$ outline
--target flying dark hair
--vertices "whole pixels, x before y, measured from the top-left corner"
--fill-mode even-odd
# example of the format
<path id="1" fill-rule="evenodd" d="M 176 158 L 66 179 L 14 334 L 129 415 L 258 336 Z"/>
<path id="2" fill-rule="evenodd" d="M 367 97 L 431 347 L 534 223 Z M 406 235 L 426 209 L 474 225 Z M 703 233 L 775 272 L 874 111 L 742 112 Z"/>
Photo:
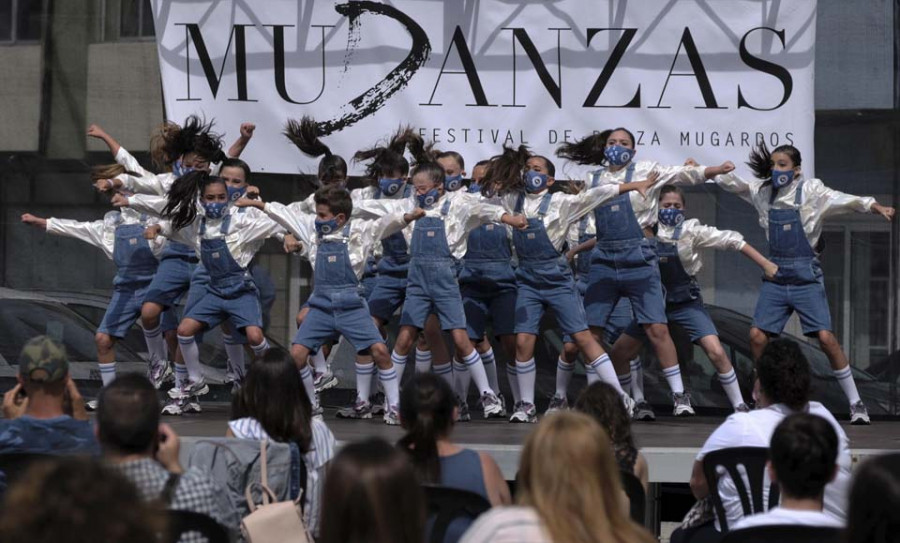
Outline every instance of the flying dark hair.
<path id="1" fill-rule="evenodd" d="M 779 484 L 786 496 L 796 499 L 811 498 L 821 498 L 826 485 L 834 478 L 838 451 L 838 437 L 832 425 L 822 417 L 805 413 L 798 413 L 787 416 L 776 428 L 770 441 L 770 459 Z"/>
<path id="2" fill-rule="evenodd" d="M 248 164 L 244 161 L 238 158 L 225 158 L 220 164 L 219 172 L 228 167 L 234 168 L 238 168 L 242 169 L 245 175 L 245 181 L 249 182 L 252 173 L 250 168 Z"/>
<path id="3" fill-rule="evenodd" d="M 501 195 L 524 191 L 525 184 L 523 176 L 527 161 L 532 155 L 528 147 L 521 145 L 517 148 L 504 146 L 501 154 L 491 159 L 483 180 L 483 185 L 492 187 Z"/>
<path id="4" fill-rule="evenodd" d="M 134 373 L 127 373 L 117 378 L 107 386 L 102 388 L 98 397 L 97 414 L 97 424 L 98 440 L 104 448 L 111 449 L 120 454 L 141 454 L 150 452 L 158 433 L 160 418 L 160 407 L 156 390 L 145 376 Z"/>
<path id="5" fill-rule="evenodd" d="M 409 127 L 401 127 L 391 138 L 387 145 L 382 145 L 359 151 L 352 157 L 355 162 L 369 162 L 364 174 L 371 184 L 375 185 L 381 176 L 391 176 L 398 172 L 404 177 L 409 170 L 409 163 L 403 155 L 408 146 L 415 157 L 417 151 L 421 157 L 425 154 L 425 147 L 421 137 Z"/>
<path id="6" fill-rule="evenodd" d="M 209 162 L 219 162 L 225 158 L 221 135 L 212 132 L 214 121 L 206 122 L 196 115 L 192 115 L 187 118 L 182 126 L 171 122 L 163 123 L 151 137 L 150 148 L 154 164 L 161 169 L 167 169 L 177 160 L 184 155 L 191 152 L 195 153 Z"/>
<path id="7" fill-rule="evenodd" d="M 163 216 L 171 217 L 173 230 L 178 230 L 187 226 L 193 222 L 197 215 L 197 201 L 204 192 L 207 186 L 218 183 L 225 184 L 221 178 L 210 175 L 207 171 L 194 170 L 177 179 L 173 184 L 167 195 L 167 202 L 163 210 Z"/>
<path id="8" fill-rule="evenodd" d="M 461 171 L 465 169 L 465 162 L 462 155 L 455 151 L 444 151 L 442 152 L 437 152 L 435 156 L 435 160 L 445 158 L 450 158 L 456 161 Z"/>
<path id="9" fill-rule="evenodd" d="M 848 500 L 847 531 L 844 541 L 848 543 L 900 543 L 900 484 L 900 453 L 891 453 L 870 458 L 853 470 L 853 481 Z"/>
<path id="10" fill-rule="evenodd" d="M 441 468 L 437 445 L 437 440 L 448 435 L 453 425 L 453 412 L 456 405 L 453 390 L 445 380 L 433 374 L 416 374 L 412 382 L 404 386 L 400 400 L 400 418 L 406 433 L 398 442 L 398 447 L 409 455 L 417 473 L 423 483 L 439 484 L 441 480 Z"/>
<path id="11" fill-rule="evenodd" d="M 628 447 L 634 450 L 635 446 L 631 430 L 631 419 L 624 406 L 621 397 L 614 387 L 601 381 L 593 383 L 584 389 L 575 402 L 575 409 L 592 417 L 607 433 L 614 446 L 619 447 Z"/>
<path id="12" fill-rule="evenodd" d="M 351 195 L 347 190 L 334 185 L 319 188 L 314 195 L 314 200 L 316 205 L 327 205 L 332 214 L 337 215 L 343 213 L 348 220 L 351 217 L 353 206 Z"/>
<path id="13" fill-rule="evenodd" d="M 800 410 L 808 404 L 809 400 L 811 381 L 811 371 L 809 362 L 797 342 L 787 339 L 777 339 L 768 343 L 756 363 L 756 369 L 761 388 L 771 402 L 784 404 L 793 410 Z"/>
<path id="14" fill-rule="evenodd" d="M 634 147 L 636 140 L 634 136 L 628 129 L 622 127 L 618 127 L 613 129 L 609 129 L 585 137 L 572 143 L 564 143 L 556 150 L 556 155 L 582 165 L 607 165 L 607 160 L 604 153 L 609 138 L 611 134 L 617 131 L 623 131 L 628 134 Z"/>
<path id="15" fill-rule="evenodd" d="M 312 117 L 304 116 L 299 122 L 292 119 L 288 120 L 283 134 L 303 153 L 313 157 L 322 157 L 318 165 L 318 179 L 321 183 L 326 184 L 346 180 L 348 172 L 347 163 L 343 157 L 333 154 L 329 147 L 320 139 L 321 134 L 315 121 Z"/>
<path id="16" fill-rule="evenodd" d="M 133 176 L 140 177 L 140 174 L 128 170 L 123 166 L 114 162 L 113 164 L 97 165 L 91 167 L 91 179 L 93 182 L 104 179 L 112 179 L 119 175 L 126 174 Z"/>
<path id="17" fill-rule="evenodd" d="M 770 152 L 764 140 L 760 139 L 757 144 L 750 152 L 749 159 L 746 163 L 753 173 L 756 178 L 763 180 L 770 180 L 772 170 L 771 159 L 771 155 L 775 153 L 784 153 L 789 157 L 796 167 L 801 166 L 802 160 L 800 151 L 791 145 L 780 145 Z"/>
<path id="18" fill-rule="evenodd" d="M 246 375 L 244 383 L 238 392 L 232 399 L 231 420 L 247 417 L 251 417 L 257 420 L 268 435 L 274 440 L 287 443 L 295 442 L 303 453 L 309 450 L 312 437 L 312 409 L 310 400 L 306 392 L 290 354 L 282 348 L 272 348 L 252 362 Z"/>

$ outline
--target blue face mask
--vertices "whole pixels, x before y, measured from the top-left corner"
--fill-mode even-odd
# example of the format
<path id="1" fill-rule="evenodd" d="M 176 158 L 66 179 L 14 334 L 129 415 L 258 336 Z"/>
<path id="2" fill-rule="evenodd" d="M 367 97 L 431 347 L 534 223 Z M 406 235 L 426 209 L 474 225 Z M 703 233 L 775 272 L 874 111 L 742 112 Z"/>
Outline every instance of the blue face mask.
<path id="1" fill-rule="evenodd" d="M 195 169 L 192 167 L 185 167 L 180 159 L 176 160 L 172 167 L 173 169 L 173 173 L 176 177 L 180 177 L 184 175 L 193 171 Z"/>
<path id="2" fill-rule="evenodd" d="M 481 186 L 478 182 L 473 181 L 469 184 L 468 188 L 468 192 L 471 193 L 480 193 L 481 191 Z"/>
<path id="3" fill-rule="evenodd" d="M 394 179 L 388 178 L 380 178 L 378 181 L 380 190 L 384 196 L 393 196 L 398 193 L 401 188 L 403 184 L 403 179 L 398 178 Z"/>
<path id="4" fill-rule="evenodd" d="M 223 217 L 228 204 L 225 202 L 203 202 L 202 205 L 204 209 L 205 216 L 210 219 L 219 219 Z"/>
<path id="5" fill-rule="evenodd" d="M 229 202 L 234 202 L 243 197 L 247 189 L 246 185 L 240 188 L 229 186 L 231 185 L 226 185 L 226 188 Z"/>
<path id="6" fill-rule="evenodd" d="M 449 192 L 453 192 L 459 190 L 463 185 L 462 179 L 462 175 L 459 174 L 454 176 L 445 176 L 444 185 L 445 190 Z"/>
<path id="7" fill-rule="evenodd" d="M 417 199 L 419 207 L 424 208 L 429 208 L 435 204 L 440 197 L 440 193 L 438 189 L 430 189 L 427 193 L 417 195 Z"/>
<path id="8" fill-rule="evenodd" d="M 529 170 L 524 173 L 525 187 L 526 192 L 531 193 L 538 193 L 546 189 L 548 181 L 548 176 L 533 170 Z"/>
<path id="9" fill-rule="evenodd" d="M 684 222 L 684 211 L 676 208 L 659 209 L 658 216 L 659 222 L 664 225 L 671 227 L 676 227 L 680 225 Z"/>
<path id="10" fill-rule="evenodd" d="M 790 184 L 793 181 L 795 172 L 792 170 L 776 170 L 774 168 L 771 172 L 771 177 L 773 185 L 776 189 L 779 189 Z"/>
<path id="11" fill-rule="evenodd" d="M 610 164 L 616 166 L 623 166 L 632 160 L 636 152 L 635 150 L 619 145 L 613 145 L 605 148 L 604 155 Z"/>
<path id="12" fill-rule="evenodd" d="M 315 228 L 318 235 L 321 236 L 332 234 L 334 232 L 338 229 L 338 222 L 336 217 L 331 218 L 333 219 L 322 221 L 324 220 L 315 219 Z"/>

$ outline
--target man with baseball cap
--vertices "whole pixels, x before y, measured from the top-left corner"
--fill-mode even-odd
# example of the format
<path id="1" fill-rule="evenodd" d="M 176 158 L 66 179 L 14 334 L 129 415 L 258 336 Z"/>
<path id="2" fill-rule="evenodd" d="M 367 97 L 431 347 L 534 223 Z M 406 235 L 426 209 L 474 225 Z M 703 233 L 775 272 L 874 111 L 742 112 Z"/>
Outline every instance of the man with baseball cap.
<path id="1" fill-rule="evenodd" d="M 27 342 L 23 348 L 19 360 L 18 385 L 3 395 L 2 410 L 4 420 L 0 420 L 0 454 L 15 453 L 71 454 L 98 454 L 99 450 L 93 430 L 84 408 L 84 402 L 69 374 L 69 365 L 65 347 L 58 342 L 46 336 L 38 336 Z"/>

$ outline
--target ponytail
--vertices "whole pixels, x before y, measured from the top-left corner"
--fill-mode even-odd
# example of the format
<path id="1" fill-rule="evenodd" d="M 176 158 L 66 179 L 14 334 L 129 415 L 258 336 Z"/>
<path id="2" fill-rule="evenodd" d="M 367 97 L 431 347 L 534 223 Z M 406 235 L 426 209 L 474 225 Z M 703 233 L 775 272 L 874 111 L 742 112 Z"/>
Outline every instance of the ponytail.
<path id="1" fill-rule="evenodd" d="M 197 203 L 206 186 L 215 183 L 224 183 L 220 178 L 211 176 L 208 172 L 200 170 L 194 170 L 180 177 L 174 182 L 167 195 L 167 202 L 162 215 L 171 218 L 173 230 L 179 230 L 191 224 L 197 218 Z"/>
<path id="2" fill-rule="evenodd" d="M 771 155 L 777 153 L 784 153 L 790 158 L 796 168 L 802 165 L 802 157 L 800 151 L 795 147 L 791 145 L 780 145 L 770 152 L 764 140 L 759 138 L 757 145 L 751 151 L 747 165 L 751 170 L 756 178 L 763 180 L 770 180 L 772 174 Z"/>
<path id="3" fill-rule="evenodd" d="M 207 122 L 192 114 L 185 121 L 183 127 L 171 122 L 163 123 L 151 137 L 151 156 L 156 166 L 161 169 L 169 169 L 173 163 L 185 154 L 193 152 L 210 162 L 220 162 L 226 158 L 225 154 L 222 150 L 222 140 L 221 135 L 212 132 L 214 121 Z"/>
<path id="4" fill-rule="evenodd" d="M 104 179 L 111 179 L 123 174 L 126 174 L 137 177 L 141 174 L 129 171 L 123 166 L 119 164 L 109 164 L 105 165 L 101 165 L 93 166 L 91 170 L 91 179 L 93 182 Z"/>
<path id="5" fill-rule="evenodd" d="M 438 439 L 447 437 L 453 423 L 453 411 L 456 405 L 453 392 L 449 385 L 441 378 L 432 374 L 420 374 L 415 377 L 413 382 L 403 388 L 400 406 L 400 416 L 403 426 L 407 433 L 398 441 L 398 447 L 409 455 L 414 468 L 419 476 L 422 483 L 440 484 L 441 478 L 441 467 L 437 444 Z"/>
<path id="6" fill-rule="evenodd" d="M 557 156 L 582 165 L 604 165 L 607 163 L 604 152 L 609 135 L 614 131 L 612 130 L 604 130 L 603 132 L 585 137 L 572 143 L 564 143 L 556 151 Z"/>
<path id="7" fill-rule="evenodd" d="M 361 150 L 354 154 L 353 159 L 356 162 L 370 161 L 365 170 L 365 176 L 372 184 L 376 184 L 379 177 L 394 175 L 395 171 L 406 177 L 409 171 L 409 163 L 403 155 L 408 146 L 418 161 L 431 162 L 427 157 L 430 150 L 419 135 L 409 127 L 400 127 L 386 145 L 378 145 L 368 149 Z"/>
<path id="8" fill-rule="evenodd" d="M 348 171 L 347 163 L 343 157 L 333 154 L 331 150 L 320 138 L 321 132 L 315 120 L 309 116 L 304 116 L 299 122 L 290 118 L 287 122 L 283 134 L 303 153 L 313 157 L 323 157 L 318 163 L 318 179 L 321 184 L 325 185 L 335 182 L 346 180 Z"/>
<path id="9" fill-rule="evenodd" d="M 523 175 L 528 160 L 532 155 L 527 146 L 521 145 L 517 148 L 504 146 L 502 154 L 491 159 L 483 180 L 483 185 L 492 187 L 491 191 L 503 195 L 510 193 L 523 191 L 525 186 Z"/>

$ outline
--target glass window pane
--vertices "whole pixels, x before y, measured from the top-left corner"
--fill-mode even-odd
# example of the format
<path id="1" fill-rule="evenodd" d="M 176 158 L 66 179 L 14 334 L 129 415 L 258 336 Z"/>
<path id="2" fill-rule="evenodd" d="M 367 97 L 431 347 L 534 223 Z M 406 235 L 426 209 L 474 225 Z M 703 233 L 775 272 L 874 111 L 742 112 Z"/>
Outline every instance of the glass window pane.
<path id="1" fill-rule="evenodd" d="M 121 0 L 120 23 L 120 37 L 135 37 L 139 36 L 140 26 L 140 5 L 143 0 Z"/>
<path id="2" fill-rule="evenodd" d="M 17 19 L 16 40 L 21 41 L 37 41 L 41 40 L 43 8 L 43 0 L 19 0 L 17 6 Z"/>
<path id="3" fill-rule="evenodd" d="M 154 25 L 150 0 L 142 0 L 141 36 L 146 37 L 151 37 L 155 36 Z"/>
<path id="4" fill-rule="evenodd" d="M 0 0 L 0 41 L 10 41 L 12 38 L 11 34 L 12 30 L 12 0 Z"/>

